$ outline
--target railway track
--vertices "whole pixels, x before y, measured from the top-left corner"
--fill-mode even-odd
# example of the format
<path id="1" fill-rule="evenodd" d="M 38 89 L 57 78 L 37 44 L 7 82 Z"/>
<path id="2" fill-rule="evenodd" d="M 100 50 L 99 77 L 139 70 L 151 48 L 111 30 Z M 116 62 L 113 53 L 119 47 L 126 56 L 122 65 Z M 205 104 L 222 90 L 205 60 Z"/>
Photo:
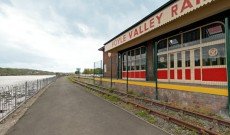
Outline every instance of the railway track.
<path id="1" fill-rule="evenodd" d="M 197 133 L 202 134 L 218 135 L 222 133 L 224 131 L 220 131 L 217 129 L 229 129 L 230 127 L 230 122 L 212 117 L 204 115 L 199 113 L 193 112 L 162 103 L 148 99 L 139 97 L 121 92 L 112 90 L 101 86 L 98 86 L 80 81 L 76 79 L 73 79 L 72 81 L 82 86 L 86 87 L 95 91 L 99 93 L 104 94 L 110 96 L 119 95 L 119 99 L 124 102 L 145 110 L 149 112 L 149 113 L 159 117 L 167 121 L 169 121 L 177 125 L 185 127 L 191 130 L 195 130 Z"/>

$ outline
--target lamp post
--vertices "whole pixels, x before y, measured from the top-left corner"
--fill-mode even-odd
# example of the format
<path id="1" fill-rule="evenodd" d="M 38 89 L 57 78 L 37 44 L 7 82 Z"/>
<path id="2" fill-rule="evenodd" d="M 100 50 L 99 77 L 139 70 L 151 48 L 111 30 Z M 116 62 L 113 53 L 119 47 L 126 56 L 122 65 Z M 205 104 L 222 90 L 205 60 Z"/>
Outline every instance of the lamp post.
<path id="1" fill-rule="evenodd" d="M 128 94 L 128 51 L 126 51 L 126 94 Z"/>
<path id="2" fill-rule="evenodd" d="M 111 75 L 110 73 L 110 77 L 111 83 L 110 81 L 110 86 L 112 89 L 112 53 L 108 53 L 108 55 L 110 58 L 110 71 Z"/>
<path id="3" fill-rule="evenodd" d="M 157 47 L 158 43 L 156 42 L 155 41 L 154 55 L 154 59 L 155 71 L 154 69 L 155 73 L 155 84 L 156 96 L 156 100 L 158 100 L 159 99 L 158 94 L 158 77 L 156 76 L 158 76 L 157 72 L 158 64 L 157 66 L 158 62 L 157 51 Z"/>

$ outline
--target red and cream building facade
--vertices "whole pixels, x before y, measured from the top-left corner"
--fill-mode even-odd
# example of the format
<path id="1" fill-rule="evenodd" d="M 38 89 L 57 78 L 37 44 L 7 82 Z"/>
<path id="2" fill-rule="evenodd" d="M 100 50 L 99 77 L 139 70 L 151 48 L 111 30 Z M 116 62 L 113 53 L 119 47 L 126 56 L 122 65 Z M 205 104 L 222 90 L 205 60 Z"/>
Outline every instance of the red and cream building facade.
<path id="1" fill-rule="evenodd" d="M 160 82 L 190 83 L 193 84 L 209 84 L 226 85 L 227 80 L 226 59 L 226 49 L 225 25 L 225 18 L 230 16 L 230 0 L 171 0 L 164 5 L 124 31 L 104 44 L 104 46 L 100 49 L 104 51 L 103 55 L 104 67 L 106 67 L 105 77 L 110 77 L 110 58 L 108 57 L 108 53 L 112 53 L 113 65 L 113 78 L 126 79 L 127 75 L 130 80 L 143 80 L 150 81 L 154 80 L 154 71 L 156 67 L 154 64 L 155 49 L 157 49 L 157 77 Z"/>

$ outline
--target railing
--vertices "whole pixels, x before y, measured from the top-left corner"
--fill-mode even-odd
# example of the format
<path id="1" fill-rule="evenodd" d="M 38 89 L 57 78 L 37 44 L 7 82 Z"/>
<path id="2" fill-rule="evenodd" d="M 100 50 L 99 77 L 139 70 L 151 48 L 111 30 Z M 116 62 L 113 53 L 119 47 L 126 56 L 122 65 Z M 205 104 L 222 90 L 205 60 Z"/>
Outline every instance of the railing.
<path id="1" fill-rule="evenodd" d="M 24 83 L 17 84 L 0 87 L 0 122 L 1 122 L 8 116 L 24 103 L 26 101 L 32 97 L 34 95 L 40 90 L 55 80 L 56 80 L 56 76 L 54 77 L 48 78 L 36 80 L 37 81 L 28 81 Z"/>

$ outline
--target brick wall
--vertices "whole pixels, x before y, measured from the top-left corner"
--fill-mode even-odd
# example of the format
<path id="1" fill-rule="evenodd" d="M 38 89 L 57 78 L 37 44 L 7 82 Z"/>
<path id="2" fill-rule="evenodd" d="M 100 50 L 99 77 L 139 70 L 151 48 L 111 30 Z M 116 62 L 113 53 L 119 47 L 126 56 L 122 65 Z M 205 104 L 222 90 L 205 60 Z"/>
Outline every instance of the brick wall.
<path id="1" fill-rule="evenodd" d="M 103 60 L 104 66 L 106 63 L 106 72 L 104 72 L 104 77 L 109 78 L 111 75 L 111 58 L 109 57 L 107 52 L 103 52 Z M 113 78 L 117 78 L 117 71 L 118 59 L 117 61 L 118 57 L 118 54 L 116 53 L 112 53 L 112 75 Z"/>
<path id="2" fill-rule="evenodd" d="M 147 74 L 148 74 L 147 77 L 148 77 L 147 80 L 149 81 L 153 81 L 153 45 L 152 41 L 148 41 L 147 44 L 147 60 L 148 58 L 147 65 L 147 69 L 148 67 Z"/>

